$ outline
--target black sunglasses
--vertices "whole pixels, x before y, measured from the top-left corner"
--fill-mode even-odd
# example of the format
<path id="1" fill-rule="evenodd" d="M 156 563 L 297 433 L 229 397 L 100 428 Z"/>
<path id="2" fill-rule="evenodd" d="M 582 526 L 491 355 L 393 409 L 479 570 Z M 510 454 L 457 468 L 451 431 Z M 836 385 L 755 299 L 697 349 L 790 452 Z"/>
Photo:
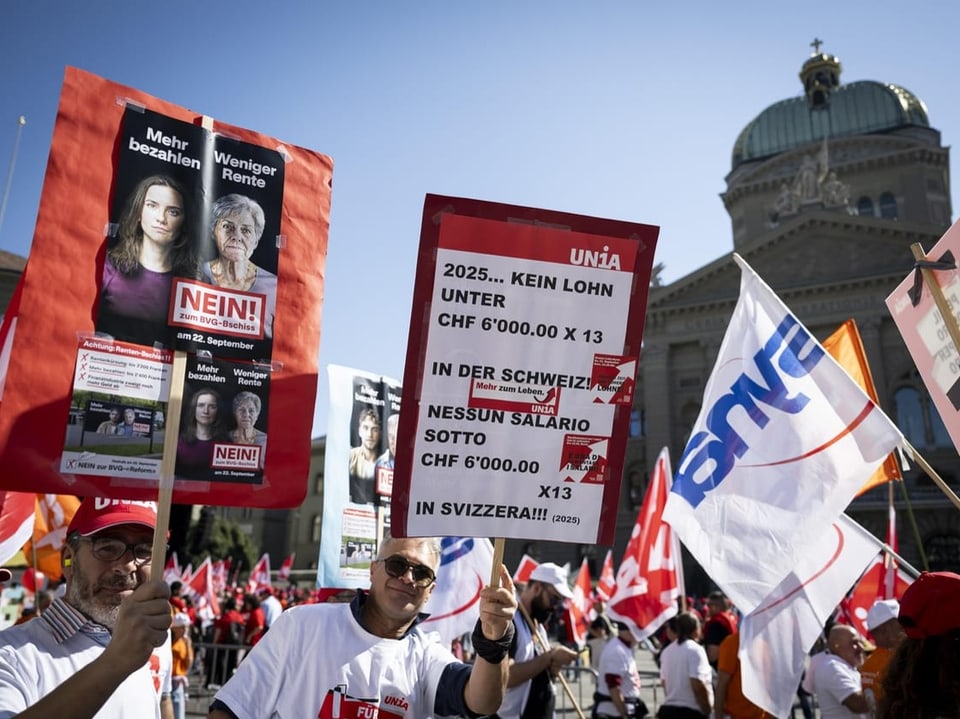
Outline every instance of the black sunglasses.
<path id="1" fill-rule="evenodd" d="M 405 558 L 399 555 L 391 555 L 389 558 L 375 560 L 383 564 L 386 571 L 392 578 L 403 578 L 409 570 L 412 576 L 413 582 L 416 586 L 423 588 L 427 587 L 436 580 L 436 576 L 433 570 L 425 565 L 412 563 Z"/>

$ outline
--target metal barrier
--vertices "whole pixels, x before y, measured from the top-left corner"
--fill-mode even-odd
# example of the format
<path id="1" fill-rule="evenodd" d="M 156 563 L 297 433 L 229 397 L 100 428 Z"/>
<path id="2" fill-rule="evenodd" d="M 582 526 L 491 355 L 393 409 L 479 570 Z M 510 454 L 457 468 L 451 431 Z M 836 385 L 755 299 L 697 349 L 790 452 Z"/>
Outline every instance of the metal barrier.
<path id="1" fill-rule="evenodd" d="M 207 716 L 209 705 L 217 691 L 229 678 L 249 648 L 245 646 L 194 642 L 195 662 L 189 674 L 187 709 L 188 716 Z M 598 672 L 587 665 L 566 666 L 562 671 L 562 675 L 570 689 L 573 699 L 586 717 L 590 717 L 594 703 L 593 696 L 597 688 Z M 556 689 L 556 713 L 565 717 L 576 717 L 577 713 L 573 703 L 558 680 L 555 685 Z M 652 713 L 656 710 L 658 680 L 653 679 L 654 672 L 640 671 L 644 689 L 643 693 Z"/>
<path id="2" fill-rule="evenodd" d="M 194 642 L 194 664 L 189 673 L 188 699 L 186 703 L 188 716 L 207 716 L 209 704 L 216 692 L 230 677 L 249 647 L 241 645 Z"/>
<path id="3" fill-rule="evenodd" d="M 593 698 L 597 685 L 598 675 L 597 671 L 588 666 L 566 666 L 562 671 L 561 675 L 566 682 L 575 701 L 585 716 L 589 717 L 594 703 Z M 557 696 L 556 701 L 556 714 L 577 715 L 576 708 L 561 683 L 557 680 L 555 687 Z"/>

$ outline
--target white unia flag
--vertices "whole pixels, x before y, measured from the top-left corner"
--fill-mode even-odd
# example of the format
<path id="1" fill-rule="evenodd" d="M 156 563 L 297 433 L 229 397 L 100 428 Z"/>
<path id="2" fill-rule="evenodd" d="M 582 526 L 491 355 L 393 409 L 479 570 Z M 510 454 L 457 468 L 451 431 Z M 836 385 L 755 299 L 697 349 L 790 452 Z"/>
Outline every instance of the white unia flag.
<path id="1" fill-rule="evenodd" d="M 820 634 L 827 619 L 876 553 L 878 540 L 844 514 L 820 536 L 810 538 L 811 543 L 795 568 L 765 600 L 761 605 L 743 619 L 740 625 L 740 650 L 742 691 L 748 699 L 775 716 L 789 716 L 804 666 L 806 655 Z"/>
<path id="2" fill-rule="evenodd" d="M 733 255 L 742 272 L 740 295 L 704 395 L 702 408 L 678 467 L 663 516 L 711 578 L 724 590 L 742 612 L 749 615 L 799 564 L 815 540 L 826 535 L 855 494 L 882 461 L 903 440 L 900 432 L 749 266 L 737 254 Z"/>
<path id="3" fill-rule="evenodd" d="M 480 590 L 489 583 L 492 575 L 493 547 L 487 538 L 445 537 L 441 541 L 442 551 L 441 562 L 437 572 L 436 586 L 423 610 L 431 615 L 420 626 L 425 631 L 439 633 L 444 643 L 449 645 L 452 640 L 472 631 L 479 616 Z"/>

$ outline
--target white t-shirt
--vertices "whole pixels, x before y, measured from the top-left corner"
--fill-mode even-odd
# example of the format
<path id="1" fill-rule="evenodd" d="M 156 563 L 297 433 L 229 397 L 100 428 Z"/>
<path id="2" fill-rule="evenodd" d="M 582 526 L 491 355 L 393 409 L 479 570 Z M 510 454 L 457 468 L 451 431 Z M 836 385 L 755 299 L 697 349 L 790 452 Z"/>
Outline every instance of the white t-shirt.
<path id="1" fill-rule="evenodd" d="M 844 706 L 842 701 L 861 690 L 861 679 L 859 671 L 841 658 L 828 652 L 822 652 L 812 657 L 804 682 L 804 687 L 808 692 L 816 694 L 822 719 L 853 719 L 859 717 L 866 718 L 867 714 L 857 714 Z"/>
<path id="2" fill-rule="evenodd" d="M 265 719 L 269 717 L 298 717 L 379 716 L 383 719 L 426 717 L 433 715 L 437 690 L 443 670 L 457 659 L 440 643 L 438 634 L 426 634 L 415 628 L 400 640 L 386 639 L 368 633 L 358 624 L 348 604 L 315 604 L 297 606 L 285 611 L 240 664 L 235 674 L 216 695 L 239 719 Z"/>
<path id="3" fill-rule="evenodd" d="M 712 672 L 704 648 L 694 640 L 689 639 L 681 643 L 675 641 L 666 646 L 661 654 L 660 676 L 664 683 L 665 693 L 663 704 L 690 708 L 697 711 L 701 711 L 690 683 L 690 679 L 697 678 L 705 685 L 711 706 L 713 702 Z"/>
<path id="4" fill-rule="evenodd" d="M 502 719 L 518 719 L 523 712 L 529 696 L 532 678 L 507 690 L 496 715 Z M 537 654 L 532 633 L 527 623 L 519 611 L 514 616 L 514 624 L 516 635 L 516 650 L 511 658 L 518 664 L 525 663 L 532 660 Z M 544 646 L 549 646 L 549 638 L 542 625 L 538 625 L 538 631 Z"/>
<path id="5" fill-rule="evenodd" d="M 271 627 L 276 619 L 279 617 L 283 610 L 283 608 L 279 600 L 274 595 L 268 595 L 261 603 L 261 608 L 264 613 L 265 623 L 267 628 Z"/>
<path id="6" fill-rule="evenodd" d="M 33 705 L 102 654 L 110 639 L 110 633 L 105 629 L 88 623 L 78 629 L 74 610 L 62 606 L 63 600 L 58 599 L 39 617 L 0 632 L 0 719 L 9 719 Z M 159 704 L 149 668 L 146 664 L 126 678 L 95 715 L 95 719 L 144 719 L 148 717 L 160 718 Z"/>
<path id="7" fill-rule="evenodd" d="M 606 695 L 611 695 L 605 677 L 610 674 L 621 676 L 619 687 L 622 697 L 626 700 L 634 699 L 640 696 L 641 684 L 633 649 L 616 637 L 607 642 L 601 654 L 598 670 L 597 691 Z M 597 706 L 597 714 L 618 717 L 619 713 L 612 701 L 600 701 Z"/>

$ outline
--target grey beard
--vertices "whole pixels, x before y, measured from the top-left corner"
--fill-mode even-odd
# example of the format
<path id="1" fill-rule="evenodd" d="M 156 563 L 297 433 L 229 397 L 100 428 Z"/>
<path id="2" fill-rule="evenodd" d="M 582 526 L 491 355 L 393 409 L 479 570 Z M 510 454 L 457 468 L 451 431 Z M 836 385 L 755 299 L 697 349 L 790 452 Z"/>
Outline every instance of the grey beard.
<path id="1" fill-rule="evenodd" d="M 107 628 L 112 632 L 116 626 L 120 608 L 119 603 L 115 605 L 107 605 L 95 602 L 92 590 L 88 596 L 80 590 L 79 584 L 72 584 L 65 597 L 67 602 L 94 622 Z M 135 585 L 128 588 L 134 589 Z"/>

